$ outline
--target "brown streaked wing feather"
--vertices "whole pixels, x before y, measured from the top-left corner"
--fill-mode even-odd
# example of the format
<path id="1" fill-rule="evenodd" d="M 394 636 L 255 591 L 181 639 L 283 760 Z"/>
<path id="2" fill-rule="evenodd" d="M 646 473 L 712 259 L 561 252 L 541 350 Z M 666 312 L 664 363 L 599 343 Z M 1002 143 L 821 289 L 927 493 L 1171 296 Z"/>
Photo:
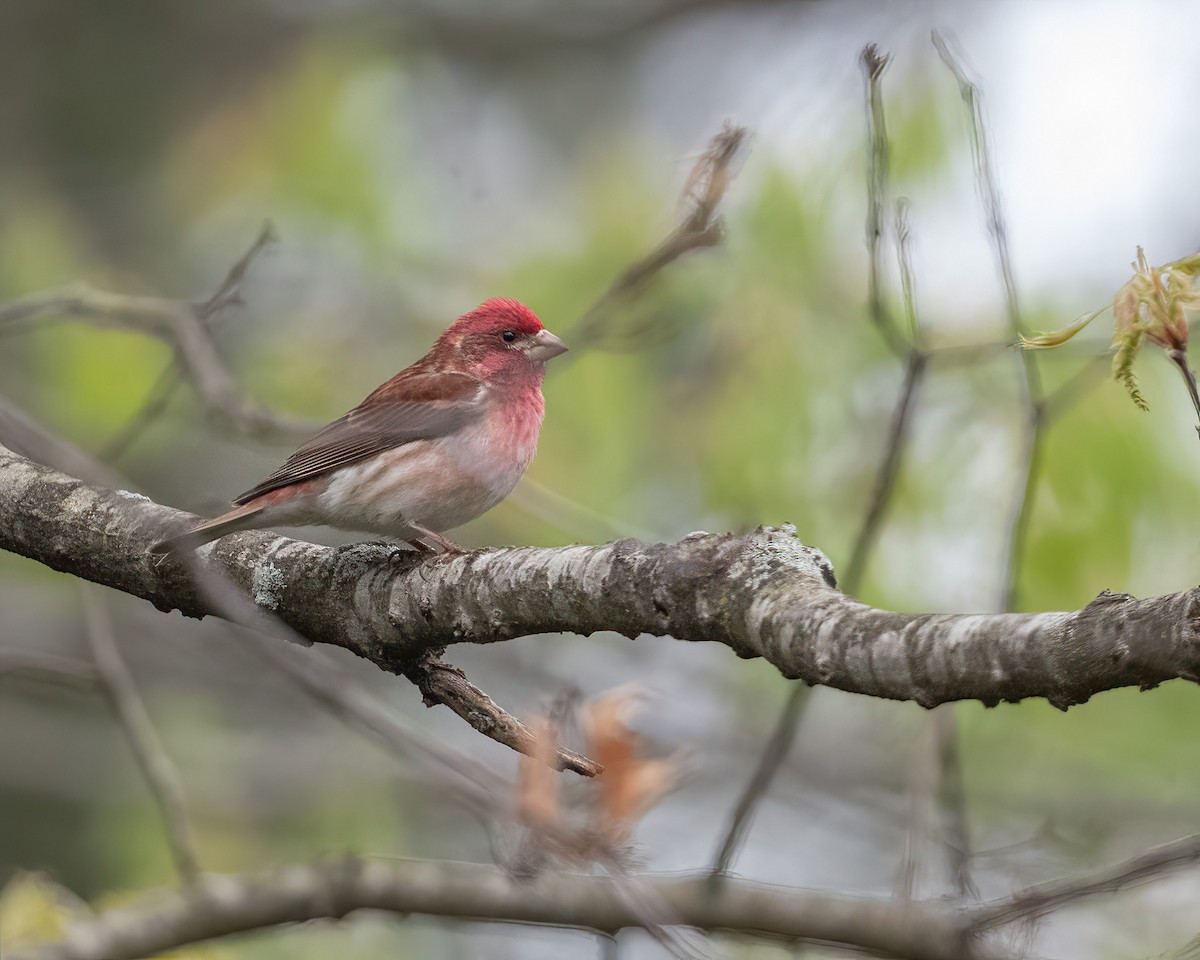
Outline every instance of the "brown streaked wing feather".
<path id="1" fill-rule="evenodd" d="M 357 407 L 324 428 L 292 454 L 278 470 L 233 501 L 235 505 L 244 504 L 263 494 L 349 465 L 384 451 L 421 439 L 432 439 L 452 433 L 483 414 L 483 404 L 478 401 L 482 383 L 466 374 L 428 372 L 411 367 L 378 388 Z"/>

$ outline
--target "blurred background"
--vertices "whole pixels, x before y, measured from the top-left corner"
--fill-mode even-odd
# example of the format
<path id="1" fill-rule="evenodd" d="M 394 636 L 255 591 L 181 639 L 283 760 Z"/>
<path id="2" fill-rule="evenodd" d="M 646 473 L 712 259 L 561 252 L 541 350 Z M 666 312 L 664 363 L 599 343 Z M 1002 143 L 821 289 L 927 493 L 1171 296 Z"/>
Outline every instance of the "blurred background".
<path id="1" fill-rule="evenodd" d="M 1160 264 L 1200 247 L 1200 218 L 1190 191 L 1200 126 L 1190 105 L 1200 63 L 1169 48 L 1200 29 L 1200 9 L 1186 5 L 755 3 L 685 0 L 557 4 L 538 0 L 83 3 L 6 0 L 0 21 L 0 303 L 81 282 L 115 292 L 206 300 L 269 219 L 280 239 L 252 263 L 240 299 L 214 319 L 214 335 L 237 382 L 257 404 L 301 419 L 330 420 L 422 353 L 447 322 L 490 295 L 523 299 L 565 340 L 617 274 L 675 228 L 687 172 L 727 118 L 752 131 L 723 205 L 726 241 L 672 263 L 643 292 L 604 311 L 605 337 L 550 367 L 541 451 L 518 495 L 458 533 L 466 545 L 590 543 L 627 535 L 653 539 L 787 522 L 844 568 L 868 503 L 904 372 L 867 311 L 867 141 L 860 50 L 871 41 L 894 56 L 883 85 L 891 148 L 891 198 L 908 197 L 917 314 L 929 344 L 999 344 L 1012 338 L 972 169 L 970 125 L 956 82 L 929 42 L 931 27 L 947 35 L 982 88 L 1026 329 L 1052 329 L 1105 304 L 1128 277 L 1138 243 Z M 185 787 L 206 869 L 245 871 L 336 853 L 490 860 L 488 836 L 409 767 L 343 726 L 220 624 L 191 622 L 106 591 L 119 642 Z M 1179 680 L 1151 693 L 1112 691 L 1064 714 L 1043 703 L 953 706 L 974 883 L 983 898 L 1122 858 L 1197 829 L 1197 691 Z M 1156 351 L 1137 361 L 1149 415 L 1104 377 L 1108 317 L 1068 346 L 1037 358 L 1049 390 L 1082 375 L 1076 401 L 1051 423 L 1018 581 L 1019 609 L 1078 609 L 1103 589 L 1150 596 L 1196 583 L 1200 450 L 1183 384 Z M 691 777 L 642 821 L 637 836 L 650 871 L 705 866 L 791 687 L 770 668 L 711 646 L 603 635 L 534 637 L 447 655 L 515 713 L 534 712 L 568 685 L 590 696 L 633 681 L 650 695 L 638 723 L 659 755 L 685 750 Z M 906 844 L 925 836 L 915 892 L 936 898 L 952 890 L 938 816 L 921 813 L 931 728 L 922 708 L 818 689 L 733 870 L 766 882 L 884 897 L 896 889 Z M 920 390 L 895 494 L 857 592 L 865 601 L 899 610 L 994 611 L 1001 605 L 1005 545 L 1020 474 L 1024 379 L 1012 351 L 986 349 L 966 362 L 934 364 Z M 31 869 L 100 904 L 174 879 L 158 813 L 100 696 L 0 676 L 0 880 Z M 153 499 L 210 516 L 276 466 L 291 448 L 216 426 L 184 385 L 132 439 L 124 433 L 173 361 L 169 345 L 139 334 L 52 317 L 0 333 L 0 396 L 110 465 Z M 584 933 L 440 922 L 363 920 L 250 937 L 205 951 L 223 957 L 592 957 L 599 947 Z M 1179 947 L 1195 934 L 1200 878 L 1184 875 L 1068 910 L 1013 935 L 1031 956 L 1135 957 Z M 88 657 L 78 585 L 29 561 L 0 555 L 0 647 Z M 511 776 L 516 758 L 442 709 L 424 710 L 415 687 L 333 650 L 344 675 L 432 734 Z M 889 206 L 883 294 L 892 311 L 903 313 Z M 725 957 L 786 957 L 784 949 L 729 940 Z M 622 935 L 627 956 L 662 956 L 646 936 Z"/>

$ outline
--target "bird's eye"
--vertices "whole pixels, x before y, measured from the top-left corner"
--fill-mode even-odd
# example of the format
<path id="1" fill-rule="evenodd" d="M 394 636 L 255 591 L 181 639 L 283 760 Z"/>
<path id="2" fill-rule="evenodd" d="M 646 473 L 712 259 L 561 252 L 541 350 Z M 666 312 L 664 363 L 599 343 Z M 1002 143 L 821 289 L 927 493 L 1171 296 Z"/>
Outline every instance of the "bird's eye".
<path id="1" fill-rule="evenodd" d="M 502 339 L 506 342 L 510 343 L 514 341 L 517 337 L 516 333 L 510 330 L 507 330 L 502 333 Z"/>

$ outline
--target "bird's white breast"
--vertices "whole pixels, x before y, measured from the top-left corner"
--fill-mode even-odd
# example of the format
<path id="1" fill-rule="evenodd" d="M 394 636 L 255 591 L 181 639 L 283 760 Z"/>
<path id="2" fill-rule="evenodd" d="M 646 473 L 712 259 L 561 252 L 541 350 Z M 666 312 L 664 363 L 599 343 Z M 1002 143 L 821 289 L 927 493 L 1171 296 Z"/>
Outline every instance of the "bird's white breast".
<path id="1" fill-rule="evenodd" d="M 540 389 L 534 402 L 498 404 L 474 422 L 447 437 L 412 442 L 333 472 L 324 490 L 318 494 L 316 506 L 324 523 L 348 529 L 369 530 L 403 538 L 414 536 L 409 519 L 438 532 L 449 530 L 477 517 L 504 499 L 514 488 L 534 456 L 543 412 Z"/>

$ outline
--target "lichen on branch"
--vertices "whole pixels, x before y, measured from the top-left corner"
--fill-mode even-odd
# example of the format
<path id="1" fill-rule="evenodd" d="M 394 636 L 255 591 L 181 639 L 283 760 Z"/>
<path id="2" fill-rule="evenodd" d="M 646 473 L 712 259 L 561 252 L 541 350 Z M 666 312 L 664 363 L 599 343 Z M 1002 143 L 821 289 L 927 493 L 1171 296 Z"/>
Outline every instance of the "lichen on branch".
<path id="1" fill-rule="evenodd" d="M 202 568 L 247 601 L 263 596 L 264 571 L 270 571 L 272 616 L 308 640 L 342 646 L 392 672 L 454 642 L 491 643 L 543 632 L 643 634 L 725 644 L 741 657 L 763 657 L 787 677 L 872 696 L 916 701 L 928 707 L 952 700 L 977 699 L 989 704 L 1039 696 L 1062 708 L 1118 686 L 1151 687 L 1174 677 L 1200 678 L 1199 591 L 1146 599 L 1104 594 L 1078 612 L 986 615 L 899 614 L 873 608 L 837 591 L 831 566 L 821 552 L 798 541 L 791 527 L 764 527 L 745 535 L 696 533 L 676 543 L 647 544 L 629 539 L 594 546 L 494 548 L 457 556 L 419 557 L 379 543 L 330 548 L 257 531 L 230 536 L 198 552 Z M 182 563 L 148 555 L 147 545 L 193 522 L 190 515 L 78 480 L 0 448 L 0 547 L 60 570 L 141 597 L 160 609 L 231 618 Z"/>

